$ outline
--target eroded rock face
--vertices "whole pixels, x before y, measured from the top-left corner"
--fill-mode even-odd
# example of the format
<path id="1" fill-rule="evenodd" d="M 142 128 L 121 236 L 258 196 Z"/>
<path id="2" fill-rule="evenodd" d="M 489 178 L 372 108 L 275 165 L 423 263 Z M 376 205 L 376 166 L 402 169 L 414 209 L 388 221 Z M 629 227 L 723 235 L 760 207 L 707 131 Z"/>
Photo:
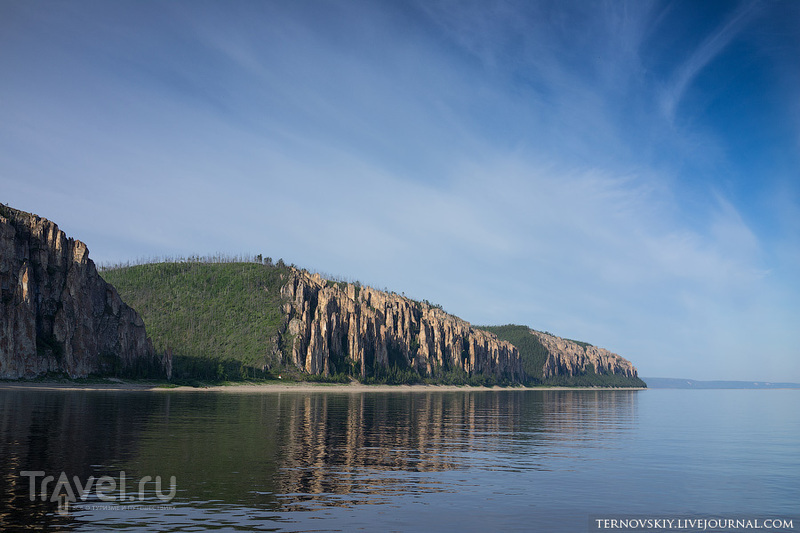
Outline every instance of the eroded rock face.
<path id="1" fill-rule="evenodd" d="M 498 339 L 494 334 L 473 328 L 470 324 L 439 309 L 395 294 L 353 284 L 335 283 L 324 280 L 319 275 L 295 270 L 282 290 L 282 294 L 287 300 L 284 309 L 288 316 L 288 326 L 285 335 L 285 356 L 293 364 L 309 373 L 328 375 L 349 367 L 364 378 L 376 366 L 410 368 L 424 375 L 433 373 L 434 369 L 460 369 L 471 375 L 491 375 L 522 381 L 522 367 L 518 351 L 512 344 Z"/>
<path id="2" fill-rule="evenodd" d="M 146 369 L 155 367 L 167 375 L 171 369 L 170 361 L 156 357 L 141 317 L 121 300 L 115 288 L 100 277 L 84 243 L 67 237 L 52 221 L 2 205 L 0 209 L 0 378 L 11 379 L 36 376 L 49 372 L 63 372 L 74 378 L 96 373 L 116 372 L 134 368 Z"/>
<path id="3" fill-rule="evenodd" d="M 584 374 L 591 364 L 597 374 L 614 374 L 629 377 L 637 377 L 637 371 L 631 362 L 616 354 L 604 349 L 589 345 L 585 346 L 572 341 L 537 331 L 531 330 L 531 334 L 535 336 L 549 352 L 543 368 L 544 379 L 555 376 L 574 376 Z"/>

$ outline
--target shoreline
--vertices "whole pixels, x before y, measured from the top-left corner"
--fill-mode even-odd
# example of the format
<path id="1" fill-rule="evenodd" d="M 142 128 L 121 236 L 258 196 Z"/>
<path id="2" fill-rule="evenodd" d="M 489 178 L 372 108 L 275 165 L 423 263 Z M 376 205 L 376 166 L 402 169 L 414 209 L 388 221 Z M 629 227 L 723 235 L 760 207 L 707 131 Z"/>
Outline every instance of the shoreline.
<path id="1" fill-rule="evenodd" d="M 149 392 L 214 392 L 237 393 L 265 393 L 296 392 L 300 393 L 323 392 L 347 393 L 382 392 L 485 392 L 508 391 L 618 391 L 647 390 L 647 388 L 633 387 L 543 387 L 483 387 L 464 385 L 431 385 L 425 384 L 403 385 L 389 385 L 385 384 L 367 385 L 358 383 L 346 384 L 315 383 L 311 382 L 235 384 L 227 385 L 211 385 L 202 387 L 180 386 L 167 386 L 167 384 L 155 384 L 127 382 L 92 383 L 46 382 L 31 382 L 1 381 L 0 390 L 96 391 Z"/>

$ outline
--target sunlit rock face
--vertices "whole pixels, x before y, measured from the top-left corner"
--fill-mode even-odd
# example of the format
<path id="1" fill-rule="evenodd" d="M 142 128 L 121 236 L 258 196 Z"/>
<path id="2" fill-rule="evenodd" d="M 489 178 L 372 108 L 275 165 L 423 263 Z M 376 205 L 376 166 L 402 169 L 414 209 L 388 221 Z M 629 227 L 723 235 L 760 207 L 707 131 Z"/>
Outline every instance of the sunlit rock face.
<path id="1" fill-rule="evenodd" d="M 327 375 L 349 367 L 364 377 L 373 366 L 409 368 L 423 374 L 430 374 L 436 369 L 460 369 L 470 375 L 492 375 L 513 380 L 523 380 L 522 367 L 518 351 L 512 344 L 498 339 L 494 334 L 473 328 L 469 323 L 426 303 L 417 302 L 402 296 L 350 283 L 334 283 L 304 271 L 295 271 L 281 291 L 287 301 L 283 310 L 288 314 L 287 357 L 293 364 L 309 373 Z"/>
<path id="2" fill-rule="evenodd" d="M 543 367 L 543 377 L 548 378 L 555 376 L 574 376 L 583 374 L 592 369 L 599 374 L 614 374 L 629 377 L 637 377 L 637 371 L 631 362 L 616 354 L 604 349 L 589 345 L 581 344 L 549 334 L 531 330 L 531 331 L 548 351 L 548 356 Z"/>
<path id="3" fill-rule="evenodd" d="M 343 371 L 364 377 L 376 366 L 408 368 L 429 376 L 436 369 L 460 369 L 470 375 L 490 375 L 515 381 L 525 381 L 529 378 L 544 379 L 560 376 L 576 376 L 592 372 L 637 378 L 637 370 L 628 360 L 605 349 L 565 339 L 533 330 L 529 330 L 548 352 L 541 374 L 526 377 L 518 350 L 514 345 L 498 338 L 492 333 L 472 327 L 469 323 L 427 303 L 418 302 L 402 296 L 351 283 L 333 282 L 305 271 L 294 270 L 282 290 L 287 327 L 284 336 L 284 358 L 307 373 L 327 375 Z"/>

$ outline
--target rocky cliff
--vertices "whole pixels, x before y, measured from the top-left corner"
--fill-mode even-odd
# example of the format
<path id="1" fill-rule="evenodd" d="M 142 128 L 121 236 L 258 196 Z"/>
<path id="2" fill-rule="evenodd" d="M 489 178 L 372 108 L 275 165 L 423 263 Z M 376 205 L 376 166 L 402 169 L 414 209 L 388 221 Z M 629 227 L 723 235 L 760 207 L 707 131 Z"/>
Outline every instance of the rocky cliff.
<path id="1" fill-rule="evenodd" d="M 598 374 L 608 375 L 612 374 L 632 378 L 637 378 L 637 371 L 631 362 L 616 354 L 602 348 L 565 339 L 546 333 L 530 330 L 531 334 L 535 336 L 548 352 L 543 369 L 544 379 L 556 376 L 576 376 L 593 371 Z"/>
<path id="2" fill-rule="evenodd" d="M 512 344 L 498 339 L 494 334 L 474 328 L 467 322 L 444 312 L 439 308 L 397 295 L 350 283 L 335 283 L 304 271 L 292 270 L 280 293 L 287 299 L 283 309 L 287 316 L 287 330 L 283 333 L 284 356 L 292 364 L 309 373 L 327 375 L 339 372 L 345 372 L 364 377 L 381 368 L 409 369 L 424 375 L 433 375 L 440 371 L 459 370 L 469 375 L 485 375 L 517 381 L 524 379 L 519 352 Z"/>
<path id="3" fill-rule="evenodd" d="M 53 222 L 35 215 L 0 205 L 0 378 L 11 379 L 36 376 L 49 372 L 63 372 L 74 378 L 96 373 L 170 374 L 171 361 L 156 356 L 140 316 L 123 302 L 115 289 L 99 276 L 84 243 L 67 237 Z"/>

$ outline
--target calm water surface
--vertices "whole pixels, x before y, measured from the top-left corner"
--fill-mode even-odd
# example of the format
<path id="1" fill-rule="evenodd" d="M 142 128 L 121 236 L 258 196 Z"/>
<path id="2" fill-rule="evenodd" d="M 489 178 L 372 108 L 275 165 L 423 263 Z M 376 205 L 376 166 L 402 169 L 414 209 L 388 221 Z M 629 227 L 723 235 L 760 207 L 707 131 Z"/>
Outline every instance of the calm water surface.
<path id="1" fill-rule="evenodd" d="M 589 516 L 723 514 L 784 517 L 797 515 L 800 491 L 800 390 L 502 391 L 458 392 L 270 393 L 27 391 L 0 390 L 0 452 L 4 494 L 0 506 L 0 529 L 42 525 L 61 530 L 199 531 L 210 530 L 323 531 L 588 531 Z M 128 493 L 137 494 L 136 501 L 102 502 L 92 492 L 60 514 L 56 502 L 29 501 L 29 480 L 20 471 L 41 471 L 58 479 L 62 471 L 82 481 L 107 475 L 118 481 L 124 471 Z M 162 476 L 162 493 L 169 493 L 169 476 L 175 476 L 176 494 L 163 510 L 151 482 L 139 502 L 136 483 L 145 476 Z"/>

